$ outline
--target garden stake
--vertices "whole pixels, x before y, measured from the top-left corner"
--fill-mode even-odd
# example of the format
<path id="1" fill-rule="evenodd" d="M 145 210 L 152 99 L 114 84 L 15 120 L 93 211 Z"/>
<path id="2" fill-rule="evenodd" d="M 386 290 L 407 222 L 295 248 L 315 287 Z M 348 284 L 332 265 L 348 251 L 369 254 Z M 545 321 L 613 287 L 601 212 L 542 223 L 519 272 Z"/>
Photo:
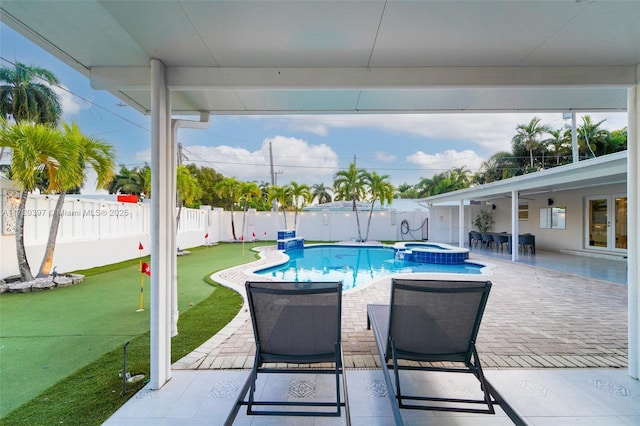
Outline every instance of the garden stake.
<path id="1" fill-rule="evenodd" d="M 126 392 L 127 372 L 126 373 L 127 365 L 127 346 L 129 345 L 130 341 L 128 341 L 124 344 L 123 349 L 123 358 L 122 379 L 122 389 L 121 396 L 124 396 Z"/>

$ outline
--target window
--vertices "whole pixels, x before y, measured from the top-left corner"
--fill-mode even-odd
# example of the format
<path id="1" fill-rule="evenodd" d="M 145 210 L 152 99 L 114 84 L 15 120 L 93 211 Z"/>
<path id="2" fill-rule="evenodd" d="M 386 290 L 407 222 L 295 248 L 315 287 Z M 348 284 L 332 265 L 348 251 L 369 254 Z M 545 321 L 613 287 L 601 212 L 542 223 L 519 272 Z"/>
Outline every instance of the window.
<path id="1" fill-rule="evenodd" d="M 524 221 L 528 220 L 529 216 L 528 203 L 520 203 L 518 207 L 518 219 Z"/>
<path id="2" fill-rule="evenodd" d="M 551 207 L 549 208 L 540 208 L 540 229 L 566 229 L 566 207 Z"/>

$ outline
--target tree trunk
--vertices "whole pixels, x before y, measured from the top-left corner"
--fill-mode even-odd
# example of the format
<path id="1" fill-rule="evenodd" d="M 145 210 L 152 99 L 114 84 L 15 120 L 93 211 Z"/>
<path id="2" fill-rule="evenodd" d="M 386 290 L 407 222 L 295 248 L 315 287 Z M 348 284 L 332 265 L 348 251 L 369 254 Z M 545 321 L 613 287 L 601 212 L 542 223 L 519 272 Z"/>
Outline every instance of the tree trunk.
<path id="1" fill-rule="evenodd" d="M 25 208 L 27 200 L 28 192 L 23 190 L 21 196 L 16 219 L 16 227 L 15 231 L 17 260 L 22 281 L 26 282 L 34 280 L 28 261 L 24 244 L 24 228 Z"/>
<path id="2" fill-rule="evenodd" d="M 366 233 L 364 241 L 368 241 L 369 231 L 370 233 L 370 226 L 373 212 L 375 200 L 375 198 L 372 202 L 371 206 L 368 220 Z"/>
<path id="3" fill-rule="evenodd" d="M 230 210 L 231 212 L 231 222 L 232 234 L 234 241 L 237 240 L 235 229 L 234 218 L 234 212 L 233 205 L 232 205 Z"/>
<path id="4" fill-rule="evenodd" d="M 362 242 L 361 228 L 360 223 L 359 216 L 357 208 L 357 205 L 355 197 L 353 199 L 353 205 L 355 213 L 357 224 L 358 238 L 358 242 Z"/>
<path id="5" fill-rule="evenodd" d="M 40 278 L 44 278 L 49 275 L 52 267 L 57 235 L 61 217 L 61 213 L 65 198 L 66 192 L 63 191 L 59 196 L 56 203 L 52 218 L 46 247 L 37 277 Z"/>
<path id="6" fill-rule="evenodd" d="M 284 221 L 284 228 L 286 231 L 287 227 L 287 224 L 286 209 L 284 206 L 282 210 L 283 211 Z"/>
<path id="7" fill-rule="evenodd" d="M 181 216 L 181 212 L 183 205 L 182 201 L 179 201 L 178 205 L 178 209 L 176 219 L 176 226 L 175 230 L 176 236 L 176 244 L 177 242 L 178 232 Z M 180 251 L 179 247 L 177 247 L 177 251 Z"/>

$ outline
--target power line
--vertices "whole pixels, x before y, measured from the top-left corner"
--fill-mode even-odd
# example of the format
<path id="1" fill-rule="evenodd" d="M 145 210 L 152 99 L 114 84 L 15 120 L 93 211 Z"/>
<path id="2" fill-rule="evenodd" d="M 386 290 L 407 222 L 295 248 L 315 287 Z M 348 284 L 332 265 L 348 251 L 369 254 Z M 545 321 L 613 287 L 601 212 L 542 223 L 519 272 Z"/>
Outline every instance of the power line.
<path id="1" fill-rule="evenodd" d="M 114 112 L 109 109 L 98 104 L 94 102 L 89 99 L 82 96 L 58 84 L 45 82 L 51 86 L 54 86 L 82 100 L 87 103 L 100 109 L 108 113 L 145 131 L 149 133 L 151 132 L 149 129 L 139 124 L 124 116 Z M 18 64 L 9 60 L 4 57 L 0 56 L 0 60 L 2 60 L 10 64 L 16 68 L 19 68 L 26 72 L 31 74 L 33 77 L 40 78 L 36 75 L 27 69 L 23 67 L 19 67 Z"/>

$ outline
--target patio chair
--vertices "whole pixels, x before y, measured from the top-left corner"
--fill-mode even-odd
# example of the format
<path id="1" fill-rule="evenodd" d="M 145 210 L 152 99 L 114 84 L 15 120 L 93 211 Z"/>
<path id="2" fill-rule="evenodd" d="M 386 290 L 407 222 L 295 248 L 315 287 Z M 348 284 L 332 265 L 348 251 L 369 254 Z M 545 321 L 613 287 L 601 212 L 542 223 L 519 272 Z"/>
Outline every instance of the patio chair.
<path id="1" fill-rule="evenodd" d="M 296 416 L 332 416 L 339 417 L 344 406 L 348 425 L 350 424 L 341 340 L 341 320 L 342 282 L 246 282 L 245 286 L 253 327 L 256 348 L 253 368 L 239 395 L 235 405 L 225 424 L 231 426 L 241 405 L 247 405 L 247 415 Z M 256 393 L 256 383 L 261 373 L 330 374 L 335 374 L 335 401 L 292 401 L 288 400 L 274 401 L 258 400 Z M 314 364 L 317 363 L 332 363 L 334 368 L 329 368 L 325 365 L 317 368 L 293 368 L 288 364 Z M 340 375 L 342 375 L 344 401 L 341 401 Z M 273 409 L 255 409 L 260 406 L 267 406 Z M 307 407 L 317 407 L 312 411 Z M 248 392 L 248 399 L 244 401 Z"/>
<path id="2" fill-rule="evenodd" d="M 498 250 L 502 251 L 505 247 L 508 251 L 509 249 L 509 236 L 506 234 L 493 234 L 492 236 L 494 244 L 496 248 L 496 252 Z"/>
<path id="3" fill-rule="evenodd" d="M 524 253 L 526 253 L 528 249 L 531 254 L 535 255 L 535 239 L 534 235 L 530 234 L 522 234 L 524 235 L 519 235 L 518 239 L 519 247 L 522 251 Z"/>
<path id="4" fill-rule="evenodd" d="M 482 247 L 487 248 L 491 248 L 493 245 L 494 240 L 493 239 L 493 235 L 490 233 L 483 232 L 482 234 L 481 232 L 481 239 Z"/>
<path id="5" fill-rule="evenodd" d="M 512 409 L 489 383 L 484 376 L 475 344 L 476 338 L 491 286 L 490 281 L 456 281 L 401 279 L 392 279 L 391 305 L 367 305 L 368 328 L 372 328 L 381 361 L 382 368 L 397 425 L 403 423 L 399 409 L 411 409 L 482 413 L 495 414 L 494 404 L 498 404 L 516 424 L 525 424 L 517 413 Z M 401 385 L 400 370 L 411 370 L 464 373 L 472 373 L 480 383 L 481 399 L 404 395 Z M 445 362 L 451 366 L 443 367 L 441 362 Z M 392 382 L 390 370 L 393 371 L 394 381 Z"/>
<path id="6" fill-rule="evenodd" d="M 482 245 L 482 237 L 480 232 L 474 231 L 470 231 L 470 245 L 473 247 L 477 247 L 478 244 Z"/>

